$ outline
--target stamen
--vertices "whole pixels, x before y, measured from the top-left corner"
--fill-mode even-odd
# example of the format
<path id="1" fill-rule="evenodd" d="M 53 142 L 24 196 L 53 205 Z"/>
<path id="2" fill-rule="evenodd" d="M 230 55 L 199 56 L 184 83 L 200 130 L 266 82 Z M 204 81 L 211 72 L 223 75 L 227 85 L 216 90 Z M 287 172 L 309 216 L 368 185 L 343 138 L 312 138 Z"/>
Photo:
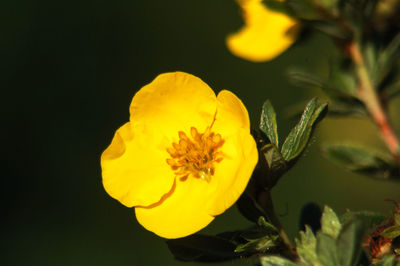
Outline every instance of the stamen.
<path id="1" fill-rule="evenodd" d="M 200 178 L 210 183 L 211 179 L 215 172 L 215 163 L 220 163 L 223 159 L 223 153 L 217 150 L 223 146 L 224 142 L 220 134 L 216 134 L 210 131 L 209 126 L 202 135 L 195 127 L 191 127 L 190 131 L 191 139 L 182 131 L 178 132 L 179 139 L 178 143 L 172 143 L 172 147 L 166 149 L 170 156 L 166 161 L 176 175 L 181 181 L 185 181 L 190 175 L 196 178 Z"/>

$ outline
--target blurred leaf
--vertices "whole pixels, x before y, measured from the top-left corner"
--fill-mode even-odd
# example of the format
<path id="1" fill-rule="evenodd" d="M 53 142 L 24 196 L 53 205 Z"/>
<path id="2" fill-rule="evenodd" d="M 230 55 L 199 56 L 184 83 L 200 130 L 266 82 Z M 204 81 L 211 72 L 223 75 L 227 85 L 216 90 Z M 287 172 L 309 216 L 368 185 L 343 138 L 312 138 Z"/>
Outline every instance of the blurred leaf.
<path id="1" fill-rule="evenodd" d="M 275 144 L 276 147 L 279 147 L 279 143 L 277 129 L 276 114 L 274 109 L 270 101 L 268 100 L 263 104 L 260 123 L 259 127 L 262 132 L 266 134 L 271 143 Z"/>
<path id="2" fill-rule="evenodd" d="M 319 205 L 315 203 L 311 202 L 304 205 L 301 210 L 300 220 L 299 225 L 301 230 L 306 230 L 305 227 L 306 225 L 310 227 L 314 233 L 320 230 L 321 228 L 321 223 L 322 211 Z"/>
<path id="3" fill-rule="evenodd" d="M 389 255 L 385 256 L 373 265 L 378 266 L 394 266 L 395 264 L 395 257 L 397 257 L 393 254 L 394 255 Z"/>
<path id="4" fill-rule="evenodd" d="M 330 90 L 336 90 L 330 85 L 329 81 L 314 74 L 297 68 L 290 68 L 287 72 L 287 77 L 288 75 L 290 81 L 295 85 L 299 87 L 308 88 L 320 88 Z"/>
<path id="5" fill-rule="evenodd" d="M 362 243 L 364 235 L 366 229 L 362 220 L 355 220 L 351 222 L 344 225 L 337 239 L 337 252 L 339 260 L 340 265 L 347 266 L 356 265 L 362 250 Z"/>
<path id="6" fill-rule="evenodd" d="M 338 165 L 347 169 L 351 171 L 362 173 L 368 175 L 386 179 L 389 178 L 396 178 L 396 167 L 394 163 L 390 157 L 379 153 L 370 149 L 366 147 L 362 147 L 350 144 L 328 144 L 323 147 L 323 153 L 325 157 Z"/>
<path id="7" fill-rule="evenodd" d="M 340 218 L 342 224 L 346 224 L 352 221 L 357 219 L 362 220 L 367 228 L 372 228 L 377 225 L 383 222 L 386 218 L 384 215 L 377 213 L 368 211 L 352 212 L 351 211 L 344 213 Z"/>
<path id="8" fill-rule="evenodd" d="M 275 256 L 263 256 L 260 261 L 262 266 L 296 266 L 297 264 L 287 259 L 281 257 Z"/>
<path id="9" fill-rule="evenodd" d="M 316 20 L 320 19 L 320 15 L 318 13 L 315 9 L 311 1 L 305 0 L 286 0 L 288 1 L 284 1 L 292 12 L 296 18 L 298 18 L 304 20 Z"/>
<path id="10" fill-rule="evenodd" d="M 321 220 L 321 228 L 322 232 L 336 239 L 342 227 L 342 226 L 337 216 L 333 210 L 327 206 L 325 206 L 324 209 Z"/>
<path id="11" fill-rule="evenodd" d="M 312 231 L 309 226 L 305 225 L 305 232 L 301 231 L 300 232 L 300 240 L 296 239 L 295 240 L 297 248 L 296 249 L 301 260 L 305 265 L 314 265 L 318 264 L 318 258 L 316 252 L 316 239 Z"/>
<path id="12" fill-rule="evenodd" d="M 234 259 L 240 257 L 240 254 L 234 252 L 236 245 L 230 241 L 227 240 L 221 237 L 214 236 L 209 236 L 196 234 L 183 238 L 166 240 L 168 246 L 174 257 L 178 260 L 185 261 L 208 262 L 220 262 Z"/>
<path id="13" fill-rule="evenodd" d="M 393 216 L 394 220 L 394 224 L 397 225 L 399 225 L 400 227 L 400 213 L 395 213 Z"/>
<path id="14" fill-rule="evenodd" d="M 384 230 L 381 234 L 383 237 L 393 239 L 399 236 L 400 236 L 400 225 L 395 225 L 390 227 L 389 227 Z"/>
<path id="15" fill-rule="evenodd" d="M 317 235 L 317 242 L 316 249 L 319 261 L 325 266 L 340 266 L 337 254 L 336 247 L 336 240 L 329 235 L 319 232 Z"/>
<path id="16" fill-rule="evenodd" d="M 317 0 L 319 1 L 315 1 L 319 4 L 324 8 L 328 10 L 330 10 L 330 12 L 336 12 L 334 11 L 338 8 L 337 7 L 339 0 Z"/>
<path id="17" fill-rule="evenodd" d="M 373 80 L 375 85 L 377 86 L 383 82 L 383 81 L 391 71 L 392 68 L 394 63 L 398 60 L 399 60 L 400 50 L 400 33 L 398 33 L 392 40 L 389 44 L 378 56 L 374 70 L 374 78 Z"/>
<path id="18" fill-rule="evenodd" d="M 331 37 L 338 39 L 346 40 L 351 38 L 351 32 L 347 31 L 346 31 L 333 22 L 326 20 L 315 20 L 309 22 L 314 28 Z"/>
<path id="19" fill-rule="evenodd" d="M 318 104 L 316 98 L 314 98 L 309 102 L 304 111 L 298 123 L 290 132 L 283 145 L 281 150 L 283 158 L 287 161 L 291 161 L 295 159 L 302 154 L 308 143 L 311 135 L 315 126 L 323 117 L 326 113 L 327 107 L 327 103 Z"/>
<path id="20" fill-rule="evenodd" d="M 367 111 L 366 113 L 365 107 L 359 100 L 355 99 L 347 100 L 349 99 L 336 99 L 331 103 L 329 105 L 329 110 L 328 115 L 339 116 L 344 116 L 349 117 L 347 116 L 360 117 L 366 117 L 367 115 Z"/>
<path id="21" fill-rule="evenodd" d="M 236 205 L 241 214 L 246 218 L 251 221 L 255 223 L 257 223 L 260 216 L 266 216 L 265 212 L 263 210 L 254 199 L 246 192 L 241 195 L 239 199 L 236 203 Z"/>
<path id="22" fill-rule="evenodd" d="M 394 82 L 387 87 L 385 89 L 383 93 L 385 100 L 389 100 L 399 95 L 400 95 L 400 80 L 398 80 Z"/>

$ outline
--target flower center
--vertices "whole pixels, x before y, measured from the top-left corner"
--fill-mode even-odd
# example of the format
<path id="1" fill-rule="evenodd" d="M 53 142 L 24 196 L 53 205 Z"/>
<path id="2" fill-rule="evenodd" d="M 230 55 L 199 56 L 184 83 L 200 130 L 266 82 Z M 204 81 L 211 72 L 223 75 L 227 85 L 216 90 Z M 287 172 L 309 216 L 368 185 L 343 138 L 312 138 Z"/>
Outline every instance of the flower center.
<path id="1" fill-rule="evenodd" d="M 224 141 L 220 135 L 210 131 L 209 126 L 203 134 L 199 133 L 195 127 L 191 127 L 190 133 L 192 138 L 189 138 L 184 132 L 180 131 L 178 132 L 179 136 L 179 143 L 172 143 L 172 147 L 166 148 L 171 157 L 166 160 L 167 162 L 175 172 L 176 176 L 180 177 L 181 182 L 182 181 L 186 180 L 190 174 L 196 178 L 200 178 L 210 182 L 211 178 L 214 174 L 215 170 L 215 164 L 223 161 L 222 152 L 217 150 L 224 145 Z"/>

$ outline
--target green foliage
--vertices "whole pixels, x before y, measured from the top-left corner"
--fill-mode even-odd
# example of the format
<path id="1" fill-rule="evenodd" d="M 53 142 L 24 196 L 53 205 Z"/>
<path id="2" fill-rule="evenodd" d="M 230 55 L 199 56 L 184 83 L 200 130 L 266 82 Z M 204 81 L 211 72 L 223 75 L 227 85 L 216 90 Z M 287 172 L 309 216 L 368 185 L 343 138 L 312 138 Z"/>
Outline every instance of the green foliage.
<path id="1" fill-rule="evenodd" d="M 389 238 L 393 239 L 400 236 L 400 213 L 396 213 L 393 215 L 393 219 L 394 225 L 387 228 L 383 231 L 381 235 L 387 238 Z"/>
<path id="2" fill-rule="evenodd" d="M 395 264 L 395 255 L 388 255 L 386 256 L 381 259 L 376 263 L 373 265 L 378 266 L 394 266 Z"/>
<path id="3" fill-rule="evenodd" d="M 261 265 L 264 266 L 293 266 L 297 265 L 297 264 L 287 259 L 281 257 L 275 256 L 267 256 L 269 257 L 265 257 L 261 258 Z"/>
<path id="4" fill-rule="evenodd" d="M 342 224 L 346 224 L 354 220 L 362 220 L 366 227 L 368 228 L 372 228 L 383 222 L 386 218 L 384 215 L 377 213 L 368 211 L 364 211 L 354 212 L 349 211 L 345 213 L 340 217 L 340 220 Z"/>
<path id="5" fill-rule="evenodd" d="M 282 150 L 281 150 L 283 158 L 290 163 L 294 162 L 302 153 L 305 149 L 309 141 L 312 132 L 315 127 L 319 121 L 323 118 L 326 113 L 327 109 L 327 103 L 318 104 L 316 98 L 313 98 L 307 105 L 298 123 L 290 132 L 282 146 Z"/>
<path id="6" fill-rule="evenodd" d="M 260 162 L 265 162 L 267 170 L 261 173 L 264 179 L 267 179 L 266 185 L 269 189 L 273 187 L 282 175 L 292 167 L 308 145 L 311 136 L 316 126 L 322 119 L 326 113 L 327 109 L 327 103 L 319 104 L 315 97 L 307 105 L 297 125 L 292 129 L 282 145 L 281 150 L 279 150 L 278 129 L 276 118 L 276 114 L 272 105 L 268 99 L 264 104 L 262 110 L 259 127 L 261 132 L 266 136 L 268 144 L 262 146 L 260 150 L 265 160 L 260 160 Z"/>
<path id="7" fill-rule="evenodd" d="M 345 223 L 341 223 L 338 217 L 331 208 L 325 206 L 321 221 L 321 229 L 315 236 L 310 228 L 306 226 L 305 232 L 300 232 L 300 239 L 295 239 L 297 253 L 300 260 L 299 265 L 328 266 L 344 266 L 357 265 L 362 249 L 362 244 L 363 238 L 367 230 L 366 224 L 372 224 L 371 222 L 366 223 L 367 219 L 376 221 L 376 217 L 372 215 L 366 215 L 358 213 L 347 213 Z M 272 259 L 268 259 L 262 260 L 266 263 L 270 260 L 274 262 L 272 265 L 286 265 L 286 260 L 267 257 Z M 363 219 L 360 217 L 369 217 Z"/>
<path id="8" fill-rule="evenodd" d="M 305 225 L 305 232 L 301 231 L 300 232 L 300 240 L 296 239 L 295 238 L 295 242 L 297 247 L 297 252 L 301 260 L 304 265 L 311 265 L 317 261 L 316 246 L 317 241 L 312 231 L 309 226 Z"/>
<path id="9" fill-rule="evenodd" d="M 388 156 L 373 150 L 373 149 L 352 144 L 326 144 L 323 148 L 323 153 L 326 158 L 342 167 L 351 171 L 362 173 L 367 175 L 384 179 L 391 178 L 394 180 L 398 179 L 398 169 L 394 161 Z"/>
<path id="10" fill-rule="evenodd" d="M 323 233 L 328 235 L 336 239 L 340 232 L 342 226 L 338 218 L 333 210 L 327 206 L 325 206 L 324 209 L 321 219 L 321 229 Z"/>
<path id="11" fill-rule="evenodd" d="M 245 231 L 240 236 L 248 242 L 238 245 L 234 252 L 241 252 L 253 254 L 258 253 L 268 253 L 272 249 L 278 246 L 280 241 L 279 239 L 279 235 L 278 231 L 275 226 L 266 221 L 264 217 L 260 217 L 258 221 L 258 226 L 249 230 Z"/>
<path id="12" fill-rule="evenodd" d="M 259 127 L 262 132 L 265 133 L 271 143 L 275 145 L 276 147 L 280 147 L 279 146 L 278 134 L 277 129 L 276 114 L 274 109 L 270 101 L 268 99 L 264 104 L 262 108 L 260 123 Z"/>

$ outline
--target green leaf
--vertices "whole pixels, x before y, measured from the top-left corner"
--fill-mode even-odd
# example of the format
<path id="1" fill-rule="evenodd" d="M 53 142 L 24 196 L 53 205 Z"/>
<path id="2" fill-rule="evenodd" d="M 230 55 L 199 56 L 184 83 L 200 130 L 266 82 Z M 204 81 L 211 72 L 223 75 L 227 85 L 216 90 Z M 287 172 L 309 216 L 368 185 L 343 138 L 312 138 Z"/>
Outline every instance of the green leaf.
<path id="1" fill-rule="evenodd" d="M 326 114 L 327 108 L 327 103 L 318 104 L 316 98 L 314 98 L 309 102 L 304 111 L 298 123 L 290 132 L 283 145 L 281 150 L 283 158 L 287 161 L 291 161 L 295 159 L 302 154 L 308 143 L 311 135 L 315 126 L 322 118 Z"/>
<path id="2" fill-rule="evenodd" d="M 400 236 L 400 225 L 396 225 L 389 227 L 384 230 L 381 234 L 383 236 L 387 238 L 393 239 L 399 236 Z"/>
<path id="3" fill-rule="evenodd" d="M 338 165 L 347 169 L 351 171 L 362 173 L 368 175 L 385 179 L 392 178 L 396 177 L 396 169 L 395 164 L 390 157 L 380 153 L 372 150 L 366 147 L 357 146 L 353 144 L 328 144 L 323 147 L 323 153 L 325 157 Z"/>
<path id="4" fill-rule="evenodd" d="M 392 99 L 397 96 L 400 95 L 400 80 L 396 80 L 398 81 L 395 81 L 384 89 L 383 96 L 386 100 L 388 100 Z"/>
<path id="5" fill-rule="evenodd" d="M 236 247 L 235 252 L 244 252 L 248 254 L 263 253 L 269 252 L 271 250 L 281 244 L 281 242 L 277 228 L 268 222 L 267 222 L 263 216 L 258 219 L 258 226 L 250 229 L 251 230 L 244 231 L 240 236 L 249 242 L 241 244 Z"/>
<path id="6" fill-rule="evenodd" d="M 374 84 L 377 85 L 381 84 L 381 83 L 388 75 L 392 69 L 393 64 L 399 59 L 400 51 L 400 34 L 399 32 L 392 40 L 386 48 L 379 55 L 374 69 L 375 71 L 374 80 Z"/>
<path id="7" fill-rule="evenodd" d="M 395 225 L 396 225 L 400 226 L 400 213 L 395 213 L 393 216 Z"/>
<path id="8" fill-rule="evenodd" d="M 333 210 L 327 206 L 325 206 L 324 209 L 321 220 L 321 228 L 322 232 L 336 239 L 342 227 L 341 223 L 340 223 L 339 219 Z"/>
<path id="9" fill-rule="evenodd" d="M 337 242 L 337 250 L 339 261 L 341 266 L 347 266 L 356 265 L 362 250 L 362 243 L 365 231 L 365 226 L 362 220 L 356 220 L 344 225 L 338 237 Z"/>
<path id="10" fill-rule="evenodd" d="M 275 256 L 263 256 L 260 261 L 262 266 L 296 266 L 297 264 L 287 259 L 281 257 Z"/>
<path id="11" fill-rule="evenodd" d="M 305 227 L 305 232 L 301 231 L 300 232 L 300 240 L 296 239 L 295 238 L 296 245 L 296 249 L 301 260 L 305 265 L 316 265 L 320 262 L 318 262 L 318 258 L 316 252 L 316 244 L 317 242 L 315 237 L 311 229 L 307 224 Z"/>
<path id="12" fill-rule="evenodd" d="M 241 254 L 234 252 L 236 245 L 230 241 L 218 236 L 210 236 L 195 234 L 190 236 L 183 238 L 167 240 L 166 242 L 175 259 L 183 261 L 210 262 L 220 262 L 234 259 L 239 258 Z"/>
<path id="13" fill-rule="evenodd" d="M 366 227 L 368 228 L 372 228 L 377 225 L 383 222 L 386 218 L 386 216 L 382 215 L 383 214 L 367 211 L 365 211 L 355 212 L 350 211 L 345 213 L 340 217 L 340 220 L 342 224 L 346 224 L 352 221 L 357 219 L 362 220 Z"/>
<path id="14" fill-rule="evenodd" d="M 395 257 L 397 257 L 393 254 L 394 255 L 389 255 L 385 256 L 376 263 L 373 265 L 378 266 L 394 266 L 395 264 Z"/>
<path id="15" fill-rule="evenodd" d="M 319 261 L 325 266 L 340 266 L 336 249 L 336 242 L 334 238 L 329 235 L 319 232 L 317 235 L 317 244 L 316 249 Z"/>
<path id="16" fill-rule="evenodd" d="M 259 127 L 262 132 L 266 134 L 271 143 L 275 144 L 276 147 L 279 147 L 278 138 L 277 128 L 276 115 L 275 111 L 270 101 L 268 100 L 263 104 L 260 123 Z"/>

